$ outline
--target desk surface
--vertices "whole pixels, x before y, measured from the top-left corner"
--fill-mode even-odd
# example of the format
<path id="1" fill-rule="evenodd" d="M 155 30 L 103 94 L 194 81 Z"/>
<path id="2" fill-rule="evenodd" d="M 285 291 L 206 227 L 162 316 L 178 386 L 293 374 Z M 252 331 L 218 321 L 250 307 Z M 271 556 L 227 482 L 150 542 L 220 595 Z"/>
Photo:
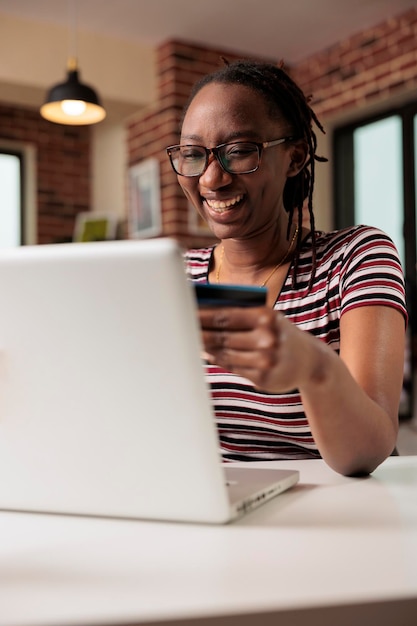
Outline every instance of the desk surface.
<path id="1" fill-rule="evenodd" d="M 273 624 L 280 615 L 279 625 L 375 624 L 417 625 L 417 457 L 391 457 L 369 477 L 358 479 L 342 477 L 317 460 L 268 463 L 258 465 L 292 467 L 300 469 L 300 483 L 290 491 L 281 495 L 235 523 L 220 527 L 216 526 L 116 520 L 38 514 L 0 513 L 0 626 L 35 626 L 184 623 L 259 624 Z"/>

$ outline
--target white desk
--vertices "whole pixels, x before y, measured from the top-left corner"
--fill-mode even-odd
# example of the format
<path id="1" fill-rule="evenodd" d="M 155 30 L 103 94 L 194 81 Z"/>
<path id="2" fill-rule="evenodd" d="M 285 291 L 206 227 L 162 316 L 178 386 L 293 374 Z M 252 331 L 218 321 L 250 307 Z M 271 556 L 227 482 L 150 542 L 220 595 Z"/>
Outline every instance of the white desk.
<path id="1" fill-rule="evenodd" d="M 417 626 L 417 457 L 391 457 L 370 478 L 350 479 L 337 475 L 321 461 L 299 461 L 271 464 L 300 468 L 301 484 L 233 524 L 221 527 L 10 513 L 0 513 L 0 626 L 59 626 L 99 624 L 185 624 L 243 626 L 252 625 L 365 626 Z"/>

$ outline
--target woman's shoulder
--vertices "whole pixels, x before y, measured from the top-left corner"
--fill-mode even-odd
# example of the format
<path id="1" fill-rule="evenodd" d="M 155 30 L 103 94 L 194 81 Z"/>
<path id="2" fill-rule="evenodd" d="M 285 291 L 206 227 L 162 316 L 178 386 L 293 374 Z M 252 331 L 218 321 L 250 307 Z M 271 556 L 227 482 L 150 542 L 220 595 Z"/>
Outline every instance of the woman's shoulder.
<path id="1" fill-rule="evenodd" d="M 184 252 L 184 256 L 187 261 L 193 259 L 206 261 L 210 259 L 215 246 L 209 246 L 211 247 L 192 248 L 188 249 Z"/>
<path id="2" fill-rule="evenodd" d="M 390 241 L 390 237 L 377 227 L 362 224 L 347 227 L 327 232 L 323 231 L 316 231 L 316 246 L 331 246 L 344 247 L 360 241 L 381 240 L 386 240 Z"/>
<path id="3" fill-rule="evenodd" d="M 318 256 L 339 255 L 350 255 L 353 251 L 368 250 L 382 246 L 395 250 L 395 246 L 389 235 L 377 227 L 361 224 L 327 232 L 321 231 L 316 231 L 315 236 L 316 242 L 316 252 Z"/>
<path id="4" fill-rule="evenodd" d="M 391 238 L 379 228 L 361 224 L 327 232 L 318 230 L 314 234 L 314 242 L 311 233 L 305 238 L 300 252 L 297 273 L 299 282 L 303 285 L 303 280 L 308 281 L 314 266 L 315 280 L 319 282 L 326 279 L 330 272 L 335 275 L 340 275 L 365 264 L 369 269 L 376 264 L 385 263 L 400 270 L 400 262 L 398 252 Z"/>
<path id="5" fill-rule="evenodd" d="M 215 246 L 209 246 L 211 247 L 193 248 L 188 249 L 184 253 L 184 257 L 186 272 L 189 278 L 193 280 L 207 280 L 208 273 L 210 262 L 213 252 Z"/>

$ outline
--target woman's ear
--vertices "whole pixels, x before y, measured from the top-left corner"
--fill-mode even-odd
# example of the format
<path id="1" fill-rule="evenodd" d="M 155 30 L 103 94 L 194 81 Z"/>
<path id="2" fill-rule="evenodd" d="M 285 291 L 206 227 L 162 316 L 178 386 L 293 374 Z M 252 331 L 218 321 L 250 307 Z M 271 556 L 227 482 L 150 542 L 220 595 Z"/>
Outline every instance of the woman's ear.
<path id="1" fill-rule="evenodd" d="M 308 153 L 308 148 L 307 144 L 304 140 L 300 140 L 290 146 L 290 155 L 291 159 L 287 173 L 287 176 L 290 177 L 296 176 L 302 169 L 307 161 Z"/>

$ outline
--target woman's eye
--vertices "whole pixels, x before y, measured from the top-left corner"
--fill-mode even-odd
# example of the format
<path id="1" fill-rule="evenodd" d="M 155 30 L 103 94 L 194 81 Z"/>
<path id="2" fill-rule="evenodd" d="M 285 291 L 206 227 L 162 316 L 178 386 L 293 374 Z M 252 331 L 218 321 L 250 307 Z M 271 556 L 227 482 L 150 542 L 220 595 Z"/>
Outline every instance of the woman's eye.
<path id="1" fill-rule="evenodd" d="M 229 149 L 227 154 L 228 158 L 234 158 L 244 157 L 252 154 L 257 151 L 256 150 L 253 146 L 243 145 L 236 146 L 238 145 L 234 146 Z"/>
<path id="2" fill-rule="evenodd" d="M 186 151 L 181 152 L 181 158 L 187 160 L 194 160 L 204 158 L 204 153 L 203 155 L 200 151 L 188 150 Z"/>

